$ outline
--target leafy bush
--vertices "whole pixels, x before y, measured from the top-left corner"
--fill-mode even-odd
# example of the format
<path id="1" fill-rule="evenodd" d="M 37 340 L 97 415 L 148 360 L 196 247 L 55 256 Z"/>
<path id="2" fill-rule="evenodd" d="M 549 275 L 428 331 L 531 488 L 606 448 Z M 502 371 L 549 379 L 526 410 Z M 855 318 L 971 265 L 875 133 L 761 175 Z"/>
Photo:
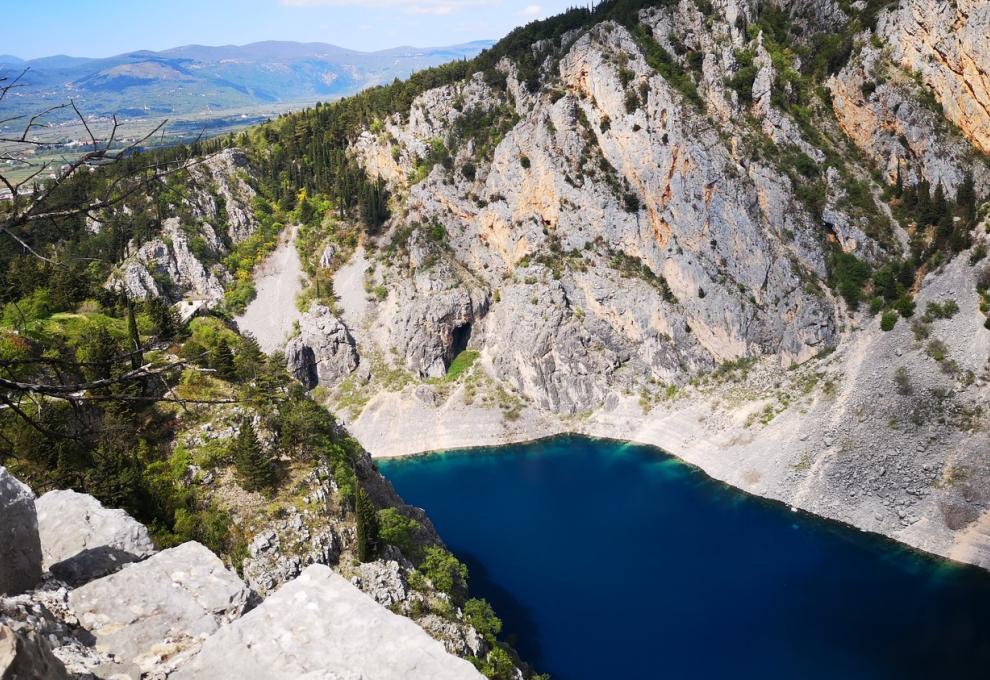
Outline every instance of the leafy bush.
<path id="1" fill-rule="evenodd" d="M 852 254 L 843 252 L 835 249 L 829 258 L 830 282 L 833 287 L 845 300 L 852 309 L 856 309 L 861 301 L 863 288 L 870 278 L 870 269 L 869 265 Z"/>
<path id="2" fill-rule="evenodd" d="M 438 546 L 428 546 L 424 552 L 424 558 L 418 569 L 430 580 L 437 589 L 449 595 L 457 602 L 462 601 L 467 592 L 467 584 L 468 574 L 467 567 L 459 561 L 448 551 Z"/>
<path id="3" fill-rule="evenodd" d="M 397 547 L 407 556 L 411 556 L 414 549 L 413 536 L 421 527 L 420 523 L 414 519 L 407 517 L 394 508 L 386 508 L 378 511 L 379 538 L 383 541 Z"/>
<path id="4" fill-rule="evenodd" d="M 943 341 L 936 339 L 932 339 L 926 347 L 926 353 L 936 361 L 941 362 L 947 357 L 948 349 Z"/>
<path id="5" fill-rule="evenodd" d="M 881 329 L 886 332 L 892 330 L 895 326 L 899 317 L 898 313 L 892 310 L 888 310 L 882 313 L 880 325 Z"/>

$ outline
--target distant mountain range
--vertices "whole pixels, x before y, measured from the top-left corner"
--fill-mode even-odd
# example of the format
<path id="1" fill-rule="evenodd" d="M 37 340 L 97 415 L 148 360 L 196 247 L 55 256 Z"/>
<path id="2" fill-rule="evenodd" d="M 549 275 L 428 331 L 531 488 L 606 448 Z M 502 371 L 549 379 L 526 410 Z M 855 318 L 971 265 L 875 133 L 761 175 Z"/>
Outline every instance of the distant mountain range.
<path id="1" fill-rule="evenodd" d="M 12 91 L 2 106 L 5 112 L 32 111 L 71 99 L 88 114 L 105 115 L 112 113 L 133 117 L 148 116 L 180 116 L 194 113 L 247 108 L 264 105 L 325 100 L 353 93 L 366 87 L 407 76 L 414 71 L 461 58 L 470 58 L 494 43 L 488 40 L 443 47 L 419 48 L 403 46 L 376 52 L 360 52 L 329 44 L 268 41 L 241 46 L 209 46 L 191 45 L 158 52 L 138 51 L 107 58 L 84 58 L 61 55 L 25 60 L 9 55 L 0 55 L 0 75 L 11 77 L 29 68 L 21 81 L 24 86 Z"/>

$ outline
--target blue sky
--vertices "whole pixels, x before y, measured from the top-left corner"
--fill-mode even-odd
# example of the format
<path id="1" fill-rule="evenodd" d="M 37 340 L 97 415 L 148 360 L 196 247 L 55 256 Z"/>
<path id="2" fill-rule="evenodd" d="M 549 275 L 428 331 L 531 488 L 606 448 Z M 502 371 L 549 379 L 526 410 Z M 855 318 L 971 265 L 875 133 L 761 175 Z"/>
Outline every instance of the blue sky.
<path id="1" fill-rule="evenodd" d="M 308 42 L 327 42 L 354 49 L 375 50 L 400 45 L 437 46 L 502 36 L 515 26 L 556 13 L 576 3 L 569 0 L 232 0 L 3 0 L 3 24 L 17 29 L 4 31 L 0 52 L 28 59 L 62 53 L 74 56 L 103 57 L 139 49 L 157 50 L 193 43 L 210 45 L 241 44 L 264 40 L 292 40 Z"/>

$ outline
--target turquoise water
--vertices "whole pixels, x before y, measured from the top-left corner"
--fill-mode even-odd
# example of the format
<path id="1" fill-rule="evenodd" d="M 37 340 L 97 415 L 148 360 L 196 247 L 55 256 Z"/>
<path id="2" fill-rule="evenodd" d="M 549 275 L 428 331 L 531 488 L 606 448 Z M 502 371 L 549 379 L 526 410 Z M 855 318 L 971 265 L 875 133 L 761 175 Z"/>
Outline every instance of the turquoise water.
<path id="1" fill-rule="evenodd" d="M 652 448 L 576 437 L 567 437 L 514 446 L 449 453 L 380 463 L 380 468 L 407 502 L 425 507 L 445 542 L 470 567 L 472 596 L 488 598 L 505 622 L 504 632 L 527 661 L 556 680 L 671 678 L 851 679 L 990 678 L 990 573 L 931 558 L 880 538 L 741 493 Z"/>

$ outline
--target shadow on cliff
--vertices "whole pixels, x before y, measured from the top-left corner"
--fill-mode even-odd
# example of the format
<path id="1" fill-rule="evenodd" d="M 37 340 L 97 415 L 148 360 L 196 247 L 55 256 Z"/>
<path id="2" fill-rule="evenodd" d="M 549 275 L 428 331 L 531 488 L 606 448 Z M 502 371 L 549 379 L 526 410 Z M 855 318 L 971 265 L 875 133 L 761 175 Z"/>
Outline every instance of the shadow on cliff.
<path id="1" fill-rule="evenodd" d="M 522 660 L 538 671 L 542 668 L 543 661 L 539 643 L 540 631 L 530 609 L 510 592 L 491 580 L 482 562 L 472 554 L 463 550 L 454 548 L 454 553 L 469 568 L 469 587 L 471 597 L 482 597 L 490 603 L 503 622 L 503 630 L 500 638 L 511 645 L 519 654 Z"/>

